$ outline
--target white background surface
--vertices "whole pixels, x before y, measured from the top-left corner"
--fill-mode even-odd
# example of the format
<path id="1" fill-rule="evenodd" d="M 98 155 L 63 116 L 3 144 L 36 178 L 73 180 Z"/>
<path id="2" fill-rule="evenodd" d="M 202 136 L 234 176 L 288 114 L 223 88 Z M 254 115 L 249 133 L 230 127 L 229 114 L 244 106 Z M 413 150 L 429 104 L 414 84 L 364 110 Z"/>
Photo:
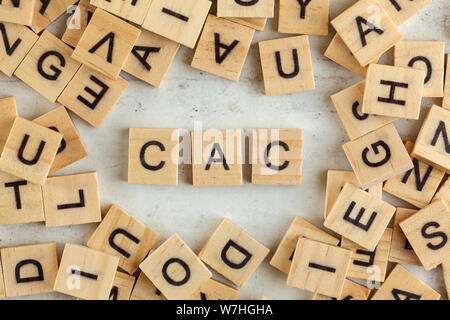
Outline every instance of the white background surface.
<path id="1" fill-rule="evenodd" d="M 276 19 L 268 21 L 265 31 L 256 33 L 239 82 L 235 83 L 194 69 L 189 66 L 194 51 L 183 47 L 178 53 L 160 89 L 154 88 L 123 73 L 131 85 L 100 128 L 96 129 L 72 114 L 73 119 L 89 151 L 89 157 L 61 170 L 57 174 L 78 173 L 95 170 L 99 173 L 101 201 L 104 213 L 113 202 L 160 233 L 159 244 L 175 232 L 197 253 L 224 217 L 230 219 L 272 251 L 241 291 L 240 299 L 258 299 L 263 295 L 273 299 L 310 299 L 313 294 L 285 286 L 285 275 L 269 265 L 268 261 L 294 217 L 299 215 L 318 225 L 322 225 L 327 169 L 351 170 L 341 146 L 348 139 L 329 97 L 333 94 L 363 79 L 322 56 L 335 31 L 330 27 L 329 37 L 310 36 L 316 87 L 314 91 L 274 97 L 265 97 L 257 45 L 257 41 L 289 36 L 276 33 Z M 303 185 L 296 187 L 272 186 L 258 186 L 248 183 L 249 169 L 244 167 L 244 185 L 240 187 L 195 188 L 191 185 L 189 167 L 181 167 L 179 185 L 175 187 L 127 185 L 128 128 L 133 127 L 192 129 L 195 120 L 202 121 L 204 128 L 300 128 L 304 130 L 304 142 Z M 96 224 L 55 228 L 46 228 L 43 223 L 0 227 L 0 247 L 57 241 L 60 254 L 65 242 L 84 244 L 96 228 Z M 400 27 L 405 40 L 436 40 L 450 42 L 450 0 L 434 0 L 433 3 Z M 57 107 L 16 78 L 9 78 L 0 74 L 0 98 L 16 95 L 20 116 L 32 119 Z M 440 99 L 424 99 L 420 121 L 399 120 L 395 123 L 403 137 L 414 140 L 427 110 L 432 103 L 440 103 Z M 421 267 L 406 267 L 444 296 L 445 290 L 440 268 L 426 273 Z M 331 0 L 331 19 L 356 1 L 352 0 Z M 49 29 L 62 36 L 64 16 Z M 32 298 L 71 298 L 58 293 L 29 297 Z M 392 65 L 392 49 L 380 61 Z M 384 194 L 385 199 L 395 205 L 409 206 Z"/>

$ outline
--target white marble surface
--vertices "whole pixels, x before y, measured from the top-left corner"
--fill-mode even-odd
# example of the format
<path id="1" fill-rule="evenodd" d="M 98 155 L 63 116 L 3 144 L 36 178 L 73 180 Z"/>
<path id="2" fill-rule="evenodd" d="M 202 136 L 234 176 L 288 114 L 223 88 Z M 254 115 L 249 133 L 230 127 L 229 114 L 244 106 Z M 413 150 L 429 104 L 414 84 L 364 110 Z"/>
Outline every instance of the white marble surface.
<path id="1" fill-rule="evenodd" d="M 95 170 L 99 173 L 102 208 L 106 210 L 114 202 L 160 233 L 159 244 L 176 231 L 193 250 L 199 250 L 224 217 L 230 219 L 273 251 L 295 216 L 299 215 L 318 225 L 322 224 L 327 169 L 351 170 L 340 145 L 348 139 L 332 104 L 329 96 L 361 80 L 362 79 L 322 56 L 334 32 L 331 27 L 329 37 L 310 36 L 316 85 L 315 91 L 272 97 L 265 97 L 256 42 L 286 36 L 276 33 L 276 21 L 270 20 L 264 32 L 257 32 L 239 82 L 235 83 L 194 69 L 189 66 L 194 51 L 186 48 L 180 50 L 160 89 L 154 88 L 125 74 L 131 85 L 100 129 L 95 129 L 73 115 L 73 119 L 89 151 L 88 157 L 62 170 L 57 174 L 68 174 Z M 176 187 L 127 185 L 128 128 L 135 127 L 192 129 L 195 121 L 202 121 L 204 128 L 250 128 L 259 127 L 282 128 L 302 128 L 304 132 L 303 185 L 296 187 L 270 186 L 257 186 L 245 181 L 244 186 L 196 189 L 189 182 L 188 168 L 180 168 L 180 185 Z M 47 228 L 42 224 L 0 226 L 0 247 L 56 241 L 61 252 L 65 242 L 84 244 L 95 229 L 96 224 L 56 228 Z M 405 40 L 438 40 L 450 43 L 450 0 L 434 0 L 431 5 L 400 27 Z M 284 275 L 269 265 L 267 258 L 241 291 L 240 299 L 257 299 L 264 295 L 272 299 L 310 299 L 310 293 L 286 286 Z M 32 119 L 56 107 L 19 80 L 0 75 L 0 97 L 16 95 L 20 116 Z M 414 139 L 423 120 L 425 112 L 432 103 L 439 103 L 439 99 L 424 99 L 422 116 L 419 121 L 400 120 L 395 123 L 403 138 Z M 446 297 L 440 268 L 427 273 L 421 268 L 406 267 Z M 331 17 L 334 17 L 356 0 L 331 0 Z M 70 298 L 56 293 L 29 298 Z M 61 36 L 63 17 L 51 29 Z M 383 56 L 382 62 L 392 64 L 392 50 Z M 385 199 L 396 205 L 408 205 L 385 194 Z"/>

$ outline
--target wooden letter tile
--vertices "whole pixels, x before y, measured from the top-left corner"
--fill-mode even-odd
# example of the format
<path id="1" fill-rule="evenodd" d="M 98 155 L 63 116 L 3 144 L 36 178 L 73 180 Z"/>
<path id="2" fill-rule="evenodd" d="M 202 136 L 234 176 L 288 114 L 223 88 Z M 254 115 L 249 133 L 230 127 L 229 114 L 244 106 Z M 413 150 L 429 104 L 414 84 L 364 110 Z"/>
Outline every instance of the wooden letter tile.
<path id="1" fill-rule="evenodd" d="M 125 19 L 141 26 L 148 12 L 149 7 L 152 0 L 114 0 L 91 0 L 91 5 L 93 5 Z"/>
<path id="2" fill-rule="evenodd" d="M 450 208 L 450 178 L 447 178 L 447 179 L 444 184 L 440 187 L 439 191 L 438 191 L 433 199 L 433 200 L 440 199 L 446 201 Z"/>
<path id="3" fill-rule="evenodd" d="M 16 117 L 18 116 L 16 102 L 15 97 L 4 98 L 0 99 L 0 115 L 1 113 L 0 122 L 0 154 L 3 150 L 5 145 Z"/>
<path id="4" fill-rule="evenodd" d="M 28 26 L 32 23 L 35 5 L 36 0 L 24 0 L 20 1 L 16 0 L 4 0 L 0 2 L 0 21 L 5 22 L 9 22 Z"/>
<path id="5" fill-rule="evenodd" d="M 69 45 L 73 47 L 76 47 L 83 34 L 93 15 L 97 7 L 90 5 L 90 0 L 80 0 L 77 6 L 74 10 L 70 18 L 67 23 L 67 27 L 62 37 L 62 40 Z"/>
<path id="6" fill-rule="evenodd" d="M 392 19 L 396 25 L 401 25 L 424 8 L 425 7 L 432 3 L 432 0 L 416 0 L 412 1 L 408 0 L 378 0 L 378 1 Z"/>
<path id="7" fill-rule="evenodd" d="M 132 292 L 135 281 L 135 277 L 121 272 L 116 272 L 116 274 L 114 280 L 113 285 L 110 292 L 109 300 L 130 300 L 131 292 Z"/>
<path id="8" fill-rule="evenodd" d="M 344 282 L 343 290 L 339 299 L 334 298 L 319 294 L 314 294 L 313 300 L 367 300 L 371 290 L 367 288 L 350 280 L 346 279 Z"/>
<path id="9" fill-rule="evenodd" d="M 238 290 L 212 279 L 209 280 L 200 286 L 200 288 L 187 300 L 237 300 L 239 294 L 239 290 Z"/>
<path id="10" fill-rule="evenodd" d="M 33 19 L 30 27 L 34 32 L 39 33 L 64 13 L 73 5 L 78 1 L 76 0 L 44 0 L 46 1 L 39 0 L 41 1 L 36 1 L 35 6 Z"/>
<path id="11" fill-rule="evenodd" d="M 232 18 L 230 17 L 226 19 L 243 25 L 249 27 L 258 31 L 263 31 L 265 27 L 267 20 L 266 18 Z"/>
<path id="12" fill-rule="evenodd" d="M 445 108 L 450 109 L 450 54 L 447 54 L 446 65 L 445 79 L 444 96 L 442 103 L 442 106 Z"/>
<path id="13" fill-rule="evenodd" d="M 237 17 L 250 18 L 274 18 L 274 12 L 275 0 L 244 1 L 226 0 L 217 0 L 217 16 L 222 17 L 232 17 L 239 18 Z"/>
<path id="14" fill-rule="evenodd" d="M 130 300 L 167 300 L 162 294 L 148 278 L 144 273 L 145 272 L 140 272 L 139 276 L 137 280 L 131 295 Z"/>
<path id="15" fill-rule="evenodd" d="M 296 0 L 282 0 L 279 4 L 278 29 L 278 33 L 302 34 L 317 35 L 321 35 L 323 36 L 328 35 L 329 13 L 329 0 L 314 0 L 310 1 Z"/>

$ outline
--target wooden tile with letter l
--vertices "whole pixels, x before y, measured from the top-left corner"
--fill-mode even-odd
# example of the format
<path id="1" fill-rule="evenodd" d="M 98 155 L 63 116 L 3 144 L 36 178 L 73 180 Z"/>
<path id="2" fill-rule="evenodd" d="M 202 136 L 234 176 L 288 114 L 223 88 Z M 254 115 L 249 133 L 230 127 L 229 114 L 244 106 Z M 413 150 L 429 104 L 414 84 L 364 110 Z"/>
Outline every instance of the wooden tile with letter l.
<path id="1" fill-rule="evenodd" d="M 223 276 L 239 287 L 243 287 L 244 285 L 269 253 L 269 249 L 264 246 L 249 235 L 240 228 L 225 218 L 209 239 L 201 250 L 199 254 L 200 259 Z"/>
<path id="2" fill-rule="evenodd" d="M 370 300 L 439 300 L 441 295 L 420 280 L 414 275 L 398 264 L 391 272 L 386 280 L 373 296 Z"/>
<path id="3" fill-rule="evenodd" d="M 445 109 L 450 109 L 450 54 L 447 54 L 446 57 L 447 57 L 446 62 L 445 82 L 444 89 L 444 96 L 442 102 L 442 107 L 447 108 Z"/>
<path id="4" fill-rule="evenodd" d="M 44 244 L 39 244 L 15 247 L 5 248 L 1 248 L 1 255 L 6 293 L 6 297 L 14 297 L 32 295 L 53 292 L 53 287 L 58 269 L 58 261 L 56 247 L 56 243 L 48 243 Z"/>
<path id="5" fill-rule="evenodd" d="M 96 7 L 91 5 L 89 0 L 80 0 L 73 12 L 67 23 L 67 27 L 62 37 L 62 41 L 73 47 L 76 47 L 92 17 L 95 11 Z"/>
<path id="6" fill-rule="evenodd" d="M 42 0 L 40 1 L 36 1 L 32 23 L 30 27 L 35 33 L 39 33 L 43 30 L 54 21 L 67 11 L 68 8 L 73 5 L 78 1 L 76 0 Z"/>
<path id="7" fill-rule="evenodd" d="M 210 278 L 212 274 L 195 254 L 182 240 L 177 234 L 174 234 L 146 258 L 140 265 L 140 269 L 161 292 L 167 299 L 172 300 L 186 299 L 196 292 L 196 290 Z"/>
<path id="8" fill-rule="evenodd" d="M 378 57 L 392 47 L 402 39 L 402 35 L 392 20 L 377 0 L 360 0 L 331 21 L 331 23 L 348 48 L 353 54 L 357 61 L 364 67 L 371 63 Z M 376 19 L 373 18 L 376 14 Z"/>
<path id="9" fill-rule="evenodd" d="M 285 94 L 310 90 L 315 90 L 315 84 L 308 36 L 297 36 L 293 37 L 269 40 L 259 42 L 259 49 L 265 89 L 265 94 L 269 96 Z"/>
<path id="10" fill-rule="evenodd" d="M 158 129 L 136 128 L 129 128 L 129 149 L 128 172 L 128 183 L 134 184 L 178 185 L 179 129 Z"/>
<path id="11" fill-rule="evenodd" d="M 112 205 L 105 217 L 87 243 L 88 247 L 108 253 L 119 257 L 119 267 L 131 274 L 135 272 L 150 250 L 159 236 L 157 232 L 154 231 L 141 222 L 130 215 L 116 205 Z"/>
<path id="12" fill-rule="evenodd" d="M 101 216 L 98 179 L 95 171 L 86 173 L 58 176 L 49 177 L 43 187 L 43 194 L 46 223 L 46 227 L 54 227 L 92 223 L 101 221 Z"/>
<path id="13" fill-rule="evenodd" d="M 82 66 L 69 84 L 58 98 L 58 102 L 65 106 L 84 120 L 93 126 L 98 128 L 103 122 L 112 109 L 128 87 L 129 82 L 120 77 L 116 80 L 113 80 L 100 73 L 85 66 Z"/>
<path id="14" fill-rule="evenodd" d="M 446 201 L 450 208 L 450 177 L 448 177 L 444 184 L 441 186 L 433 199 L 433 200 L 440 199 Z"/>
<path id="15" fill-rule="evenodd" d="M 156 87 L 160 87 L 163 80 L 180 46 L 179 44 L 173 41 L 146 30 L 142 30 L 142 31 L 123 67 L 123 71 L 124 71 Z"/>
<path id="16" fill-rule="evenodd" d="M 140 29 L 137 28 L 117 17 L 101 9 L 97 9 L 92 17 L 76 47 L 72 54 L 72 58 L 81 63 L 101 73 L 114 80 L 118 79 L 120 73 L 140 34 Z"/>
<path id="17" fill-rule="evenodd" d="M 279 2 L 278 28 L 278 32 L 281 33 L 300 34 L 319 35 L 324 36 L 328 35 L 329 15 L 329 0 L 284 0 Z"/>
<path id="18" fill-rule="evenodd" d="M 351 264 L 352 251 L 309 239 L 303 238 L 299 238 L 295 251 L 287 280 L 287 285 L 296 288 L 332 297 L 341 297 L 347 273 Z"/>
<path id="19" fill-rule="evenodd" d="M 119 258 L 105 253 L 82 246 L 70 243 L 66 243 L 61 260 L 54 287 L 55 291 L 86 300 L 109 300 L 111 290 L 116 274 Z"/>
<path id="20" fill-rule="evenodd" d="M 375 185 L 401 173 L 413 168 L 413 163 L 394 125 L 390 123 L 355 140 L 345 143 L 343 147 L 345 153 L 361 186 L 365 188 Z"/>
<path id="21" fill-rule="evenodd" d="M 42 185 L 45 183 L 48 174 L 60 145 L 63 135 L 50 129 L 44 127 L 22 118 L 18 117 L 15 120 L 0 158 L 0 170 L 34 183 Z"/>
<path id="22" fill-rule="evenodd" d="M 417 255 L 424 268 L 428 271 L 436 267 L 445 261 L 450 256 L 450 243 L 448 242 L 450 234 L 450 210 L 446 202 L 442 200 L 436 200 L 410 217 L 400 222 L 400 226 L 414 251 Z"/>
<path id="23" fill-rule="evenodd" d="M 298 129 L 253 129 L 252 134 L 252 184 L 299 185 L 302 179 L 302 147 L 303 143 L 302 134 L 302 130 Z"/>
<path id="24" fill-rule="evenodd" d="M 313 300 L 367 300 L 371 290 L 370 289 L 350 280 L 346 279 L 344 283 L 343 289 L 341 295 L 338 299 L 319 294 L 314 294 Z"/>
<path id="25" fill-rule="evenodd" d="M 113 285 L 110 292 L 109 300 L 130 300 L 131 293 L 135 282 L 135 277 L 122 272 L 117 271 L 114 280 Z"/>
<path id="26" fill-rule="evenodd" d="M 447 293 L 447 299 L 449 299 L 450 301 L 450 260 L 446 260 L 442 265 L 442 269 L 444 281 Z"/>
<path id="27" fill-rule="evenodd" d="M 130 300 L 167 300 L 162 294 L 148 278 L 144 273 L 145 272 L 140 272 L 138 278 L 131 294 Z"/>
<path id="28" fill-rule="evenodd" d="M 1 113 L 0 122 L 0 155 L 3 150 L 10 132 L 15 120 L 18 115 L 15 97 L 9 97 L 0 99 L 0 115 Z"/>
<path id="29" fill-rule="evenodd" d="M 393 231 L 391 246 L 389 256 L 389 261 L 391 262 L 398 263 L 421 266 L 420 260 L 418 258 L 406 237 L 400 227 L 400 223 L 406 219 L 417 213 L 417 210 L 413 209 L 402 208 L 398 207 L 394 218 Z"/>
<path id="30" fill-rule="evenodd" d="M 217 0 L 217 17 L 252 18 L 274 18 L 274 13 L 275 1 L 273 0 Z"/>
<path id="31" fill-rule="evenodd" d="M 233 288 L 218 281 L 210 279 L 208 281 L 201 285 L 199 289 L 190 297 L 189 296 L 188 300 L 237 300 L 239 294 L 239 290 Z"/>
<path id="32" fill-rule="evenodd" d="M 267 20 L 266 18 L 233 18 L 229 17 L 226 19 L 243 25 L 249 27 L 258 31 L 263 31 L 265 27 Z"/>
<path id="33" fill-rule="evenodd" d="M 401 25 L 424 8 L 432 3 L 432 0 L 416 0 L 412 1 L 408 0 L 377 0 L 380 4 L 386 11 L 392 19 L 396 25 Z"/>
<path id="34" fill-rule="evenodd" d="M 130 21 L 141 26 L 148 12 L 150 4 L 152 0 L 111 0 L 91 0 L 91 5 L 93 5 L 120 17 L 128 21 Z"/>
<path id="35" fill-rule="evenodd" d="M 152 0 L 150 6 L 148 13 L 143 23 L 142 28 L 153 32 L 190 48 L 194 48 L 212 3 L 207 0 Z"/>
<path id="36" fill-rule="evenodd" d="M 297 243 L 299 238 L 306 238 L 336 246 L 337 246 L 340 240 L 312 224 L 300 217 L 295 217 L 288 230 L 281 241 L 270 261 L 270 265 L 287 274 L 288 274 L 294 254 Z"/>
<path id="37" fill-rule="evenodd" d="M 36 0 L 28 0 L 24 1 L 16 0 L 4 0 L 0 2 L 0 21 L 5 22 L 9 22 L 22 25 L 30 26 L 32 22 L 33 18 L 34 11 L 35 5 Z"/>
<path id="38" fill-rule="evenodd" d="M 324 226 L 361 246 L 366 250 L 374 251 L 391 219 L 396 209 L 386 202 L 358 188 L 351 184 L 347 183 L 342 190 L 325 221 Z"/>

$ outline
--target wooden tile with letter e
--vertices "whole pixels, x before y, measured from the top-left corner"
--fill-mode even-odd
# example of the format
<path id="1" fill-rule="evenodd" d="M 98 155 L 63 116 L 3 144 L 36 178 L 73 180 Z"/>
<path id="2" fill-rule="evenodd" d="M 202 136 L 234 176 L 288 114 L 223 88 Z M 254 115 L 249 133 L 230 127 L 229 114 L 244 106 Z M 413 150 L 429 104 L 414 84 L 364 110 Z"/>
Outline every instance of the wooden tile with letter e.
<path id="1" fill-rule="evenodd" d="M 400 227 L 400 223 L 406 219 L 417 213 L 417 210 L 413 209 L 402 208 L 398 207 L 394 219 L 393 232 L 391 246 L 389 256 L 389 261 L 391 262 L 414 265 L 421 266 L 420 260 L 418 258 L 406 237 Z"/>
<path id="2" fill-rule="evenodd" d="M 210 279 L 208 281 L 201 285 L 199 289 L 190 297 L 189 296 L 188 300 L 237 300 L 239 294 L 239 290 L 233 288 L 218 281 Z"/>
<path id="3" fill-rule="evenodd" d="M 252 18 L 274 18 L 274 13 L 275 1 L 273 0 L 217 0 L 217 17 Z"/>
<path id="4" fill-rule="evenodd" d="M 34 10 L 35 6 L 35 2 L 39 2 L 36 0 L 28 0 L 24 1 L 16 0 L 4 0 L 0 2 L 0 21 L 5 22 L 9 22 L 22 25 L 30 26 L 32 22 L 33 18 Z"/>
<path id="5" fill-rule="evenodd" d="M 249 27 L 258 31 L 263 31 L 265 27 L 267 20 L 266 18 L 233 18 L 229 17 L 226 19 L 243 25 Z"/>
<path id="6" fill-rule="evenodd" d="M 78 0 L 39 0 L 41 1 L 36 1 L 32 23 L 30 27 L 35 33 L 39 33 L 59 17 L 67 11 L 70 6 L 74 5 Z"/>
<path id="7" fill-rule="evenodd" d="M 450 177 L 448 177 L 444 184 L 441 186 L 433 199 L 433 200 L 440 199 L 446 201 L 450 208 Z"/>
<path id="8" fill-rule="evenodd" d="M 135 282 L 135 277 L 122 272 L 117 271 L 114 280 L 113 285 L 110 292 L 109 300 L 130 300 L 131 293 Z"/>
<path id="9" fill-rule="evenodd" d="M 10 132 L 15 120 L 18 115 L 15 97 L 9 97 L 0 99 L 0 115 L 1 113 L 0 122 L 0 155 L 3 150 Z"/>
<path id="10" fill-rule="evenodd" d="M 130 300 L 167 300 L 162 294 L 148 278 L 144 273 L 145 272 L 140 272 L 139 276 L 137 280 L 131 295 Z"/>
<path id="11" fill-rule="evenodd" d="M 239 287 L 243 287 L 244 285 L 269 253 L 269 249 L 264 246 L 249 235 L 240 228 L 225 218 L 201 250 L 199 254 L 200 259 L 212 268 Z"/>
<path id="12" fill-rule="evenodd" d="M 266 95 L 271 96 L 311 90 L 315 90 L 315 84 L 308 36 L 296 36 L 293 37 L 269 40 L 259 42 L 259 47 L 265 90 Z"/>
<path id="13" fill-rule="evenodd" d="M 279 2 L 278 33 L 303 34 L 316 35 L 320 35 L 324 36 L 328 35 L 329 15 L 329 0 L 284 0 Z"/>
<path id="14" fill-rule="evenodd" d="M 73 47 L 76 47 L 92 17 L 95 11 L 96 7 L 91 5 L 89 0 L 80 0 L 77 6 L 74 10 L 71 16 L 67 22 L 67 27 L 62 37 L 62 41 Z"/>
<path id="15" fill-rule="evenodd" d="M 444 91 L 444 96 L 442 102 L 442 107 L 447 108 L 445 109 L 450 109 L 450 54 L 447 54 L 446 57 L 447 57 L 446 62 L 445 82 Z"/>
<path id="16" fill-rule="evenodd" d="M 124 19 L 142 26 L 142 24 L 148 12 L 150 4 L 152 0 L 113 0 L 91 0 L 91 5 L 93 5 L 107 11 Z"/>
<path id="17" fill-rule="evenodd" d="M 425 7 L 432 3 L 432 0 L 416 0 L 412 1 L 408 0 L 377 0 L 380 4 L 386 11 L 392 19 L 396 25 L 401 25 L 424 8 Z"/>
<path id="18" fill-rule="evenodd" d="M 319 294 L 316 294 L 313 296 L 313 300 L 367 300 L 371 290 L 370 289 L 350 280 L 346 279 L 344 282 L 343 290 L 339 299 L 334 298 Z"/>
<path id="19" fill-rule="evenodd" d="M 299 238 L 295 251 L 287 280 L 287 285 L 296 288 L 332 297 L 340 297 L 342 292 L 346 277 L 351 261 L 352 251 L 316 241 L 304 238 Z"/>

